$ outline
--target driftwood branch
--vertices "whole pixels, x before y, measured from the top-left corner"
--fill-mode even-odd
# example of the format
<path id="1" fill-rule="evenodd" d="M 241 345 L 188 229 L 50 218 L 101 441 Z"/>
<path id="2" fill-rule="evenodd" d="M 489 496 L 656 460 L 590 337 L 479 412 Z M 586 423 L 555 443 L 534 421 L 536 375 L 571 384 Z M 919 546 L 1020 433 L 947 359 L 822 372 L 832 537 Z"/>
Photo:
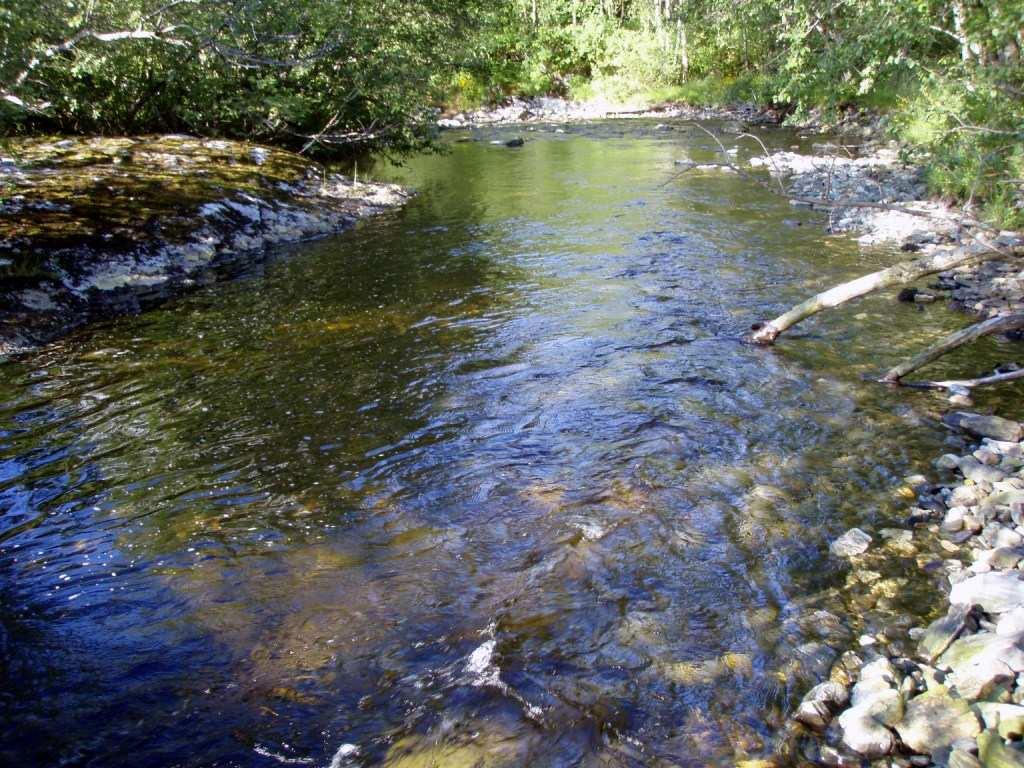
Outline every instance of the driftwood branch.
<path id="1" fill-rule="evenodd" d="M 953 350 L 970 343 L 984 336 L 999 333 L 1003 333 L 1024 328 L 1024 313 L 1014 313 L 990 318 L 948 335 L 935 344 L 889 370 L 880 380 L 885 383 L 898 384 L 902 378 Z"/>
<path id="2" fill-rule="evenodd" d="M 953 390 L 962 389 L 969 390 L 976 387 L 1008 382 L 1024 378 L 1024 369 L 1005 372 L 969 379 L 934 381 L 900 382 L 900 386 L 908 388 L 935 390 Z"/>
<path id="3" fill-rule="evenodd" d="M 926 276 L 961 266 L 1004 256 L 1003 252 L 991 249 L 966 246 L 952 250 L 941 252 L 895 265 L 841 284 L 808 299 L 758 328 L 751 338 L 756 344 L 771 345 L 778 336 L 794 325 L 826 309 L 832 308 L 883 288 L 904 284 Z"/>

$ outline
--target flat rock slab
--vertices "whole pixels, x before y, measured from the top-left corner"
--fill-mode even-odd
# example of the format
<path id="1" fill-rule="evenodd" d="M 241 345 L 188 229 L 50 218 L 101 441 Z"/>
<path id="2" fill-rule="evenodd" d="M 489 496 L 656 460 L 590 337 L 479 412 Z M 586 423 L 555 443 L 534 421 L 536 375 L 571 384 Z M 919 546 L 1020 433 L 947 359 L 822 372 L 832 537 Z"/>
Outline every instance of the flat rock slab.
<path id="1" fill-rule="evenodd" d="M 943 418 L 945 423 L 982 437 L 987 437 L 1006 442 L 1020 442 L 1024 435 L 1024 428 L 1020 423 L 997 416 L 991 416 L 962 411 L 949 414 Z"/>
<path id="2" fill-rule="evenodd" d="M 983 573 L 965 580 L 953 586 L 949 598 L 953 605 L 978 605 L 988 613 L 1002 613 L 1024 605 L 1024 582 L 1017 571 L 1003 571 Z"/>
<path id="3" fill-rule="evenodd" d="M 960 635 L 965 627 L 972 610 L 972 605 L 952 605 L 946 615 L 929 625 L 919 643 L 918 648 L 919 654 L 930 663 L 940 656 Z"/>
<path id="4" fill-rule="evenodd" d="M 954 642 L 938 661 L 938 665 L 952 669 L 946 681 L 960 696 L 970 699 L 977 699 L 985 695 L 996 683 L 1006 680 L 1012 680 L 1019 672 L 1024 671 L 1024 653 L 1013 640 L 988 632 L 968 636 Z"/>
<path id="5" fill-rule="evenodd" d="M 906 707 L 904 717 L 895 727 L 903 743 L 917 753 L 930 754 L 949 747 L 959 739 L 974 739 L 981 731 L 981 723 L 966 700 L 953 694 L 944 686 L 938 686 L 910 700 Z"/>

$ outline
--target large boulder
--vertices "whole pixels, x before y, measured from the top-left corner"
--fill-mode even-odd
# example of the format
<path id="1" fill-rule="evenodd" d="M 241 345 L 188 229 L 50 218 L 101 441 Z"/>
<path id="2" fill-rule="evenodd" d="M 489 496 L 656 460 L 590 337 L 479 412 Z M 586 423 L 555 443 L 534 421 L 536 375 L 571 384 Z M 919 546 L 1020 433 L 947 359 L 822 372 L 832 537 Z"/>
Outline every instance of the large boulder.
<path id="1" fill-rule="evenodd" d="M 951 747 L 957 740 L 966 738 L 973 739 L 982 731 L 979 721 L 966 700 L 953 694 L 944 686 L 937 686 L 910 700 L 905 709 L 904 717 L 895 727 L 903 743 L 915 752 L 922 754 L 929 754 Z"/>
<path id="2" fill-rule="evenodd" d="M 1000 682 L 1014 679 L 1017 673 L 1024 671 L 1024 653 L 1013 640 L 988 632 L 966 636 L 953 643 L 939 658 L 938 664 L 951 670 L 946 682 L 961 696 L 970 699 L 981 698 Z"/>
<path id="3" fill-rule="evenodd" d="M 1018 442 L 1024 437 L 1024 428 L 1020 423 L 997 416 L 991 416 L 967 412 L 954 412 L 944 417 L 944 421 L 948 424 L 979 436 L 992 438 L 999 441 Z"/>
<path id="4" fill-rule="evenodd" d="M 866 758 L 872 759 L 891 753 L 896 747 L 896 739 L 889 727 L 902 720 L 904 707 L 903 699 L 898 689 L 898 676 L 891 663 L 883 658 L 864 666 L 860 680 L 854 687 L 851 697 L 851 708 L 843 712 L 838 719 L 842 732 L 843 743 L 851 749 Z"/>

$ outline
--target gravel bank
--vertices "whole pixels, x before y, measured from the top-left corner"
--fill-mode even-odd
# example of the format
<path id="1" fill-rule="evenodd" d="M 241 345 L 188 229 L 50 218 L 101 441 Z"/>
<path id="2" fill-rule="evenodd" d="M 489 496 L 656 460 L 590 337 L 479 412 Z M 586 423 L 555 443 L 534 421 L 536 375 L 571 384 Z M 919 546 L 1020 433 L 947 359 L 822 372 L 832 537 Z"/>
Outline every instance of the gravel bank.
<path id="1" fill-rule="evenodd" d="M 605 101 L 576 102 L 559 98 L 539 97 L 531 99 L 513 98 L 501 105 L 452 114 L 438 119 L 437 124 L 442 129 L 471 128 L 475 126 L 540 123 L 559 123 L 618 118 L 688 119 L 693 120 L 727 119 L 743 121 L 751 125 L 779 123 L 783 116 L 775 110 L 746 105 L 724 108 L 707 108 L 676 104 L 651 105 L 639 104 L 615 104 Z"/>
<path id="2" fill-rule="evenodd" d="M 850 560 L 852 581 L 874 590 L 900 587 L 878 577 L 879 563 L 899 557 L 933 575 L 945 591 L 949 610 L 927 627 L 908 627 L 898 616 L 859 638 L 859 647 L 844 654 L 833 666 L 827 679 L 809 691 L 794 714 L 798 727 L 823 736 L 803 743 L 803 756 L 814 763 L 834 766 L 861 765 L 866 759 L 893 766 L 948 766 L 957 768 L 1024 765 L 1024 602 L 1024 425 L 997 417 L 957 411 L 944 419 L 962 449 L 936 460 L 938 479 L 908 478 L 907 489 L 916 501 L 908 511 L 909 528 L 866 532 L 854 528 L 832 543 L 832 555 Z"/>

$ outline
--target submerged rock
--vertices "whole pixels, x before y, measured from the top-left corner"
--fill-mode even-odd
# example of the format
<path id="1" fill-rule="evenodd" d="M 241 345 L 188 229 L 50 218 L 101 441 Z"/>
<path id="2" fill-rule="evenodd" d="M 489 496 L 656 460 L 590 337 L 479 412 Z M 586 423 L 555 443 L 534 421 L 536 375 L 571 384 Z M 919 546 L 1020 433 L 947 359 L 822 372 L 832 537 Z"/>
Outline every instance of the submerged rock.
<path id="1" fill-rule="evenodd" d="M 858 528 L 852 528 L 830 544 L 830 551 L 835 555 L 841 557 L 853 557 L 862 554 L 867 551 L 872 542 L 871 536 Z"/>

